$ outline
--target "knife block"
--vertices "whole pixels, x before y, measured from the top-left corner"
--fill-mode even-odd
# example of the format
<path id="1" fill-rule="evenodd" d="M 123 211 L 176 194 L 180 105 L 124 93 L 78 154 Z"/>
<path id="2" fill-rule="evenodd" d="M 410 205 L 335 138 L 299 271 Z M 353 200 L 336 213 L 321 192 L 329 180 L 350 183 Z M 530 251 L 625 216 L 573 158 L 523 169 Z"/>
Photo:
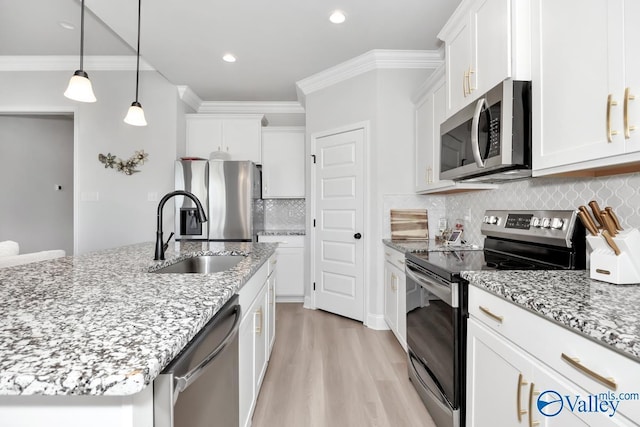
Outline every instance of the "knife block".
<path id="1" fill-rule="evenodd" d="M 621 251 L 620 255 L 616 255 L 601 235 L 595 236 L 587 236 L 587 242 L 592 250 L 590 257 L 590 278 L 615 284 L 636 284 L 640 283 L 640 232 L 636 229 L 628 229 L 630 230 L 621 231 L 613 240 Z"/>

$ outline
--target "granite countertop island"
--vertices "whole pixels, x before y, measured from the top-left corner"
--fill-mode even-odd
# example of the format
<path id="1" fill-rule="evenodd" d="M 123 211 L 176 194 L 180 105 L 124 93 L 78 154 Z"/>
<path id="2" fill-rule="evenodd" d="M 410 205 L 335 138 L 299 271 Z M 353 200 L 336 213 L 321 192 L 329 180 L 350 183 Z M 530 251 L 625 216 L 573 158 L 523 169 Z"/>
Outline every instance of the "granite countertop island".
<path id="1" fill-rule="evenodd" d="M 628 357 L 640 362 L 640 285 L 616 285 L 590 279 L 588 271 L 563 271 L 497 271 L 463 272 L 462 276 L 472 285 L 489 291 L 513 303 L 589 338 Z"/>
<path id="2" fill-rule="evenodd" d="M 393 249 L 406 253 L 406 252 L 415 253 L 436 252 L 458 250 L 482 250 L 482 247 L 475 245 L 470 245 L 448 246 L 438 242 L 433 239 L 426 240 L 409 240 L 387 239 L 383 239 L 383 244 Z"/>
<path id="3" fill-rule="evenodd" d="M 53 260 L 0 269 L 0 395 L 131 395 L 143 390 L 275 251 L 277 245 L 264 243 L 194 243 L 172 244 L 166 255 L 167 261 L 153 261 L 154 243 L 145 243 Z M 244 259 L 230 270 L 213 274 L 159 274 L 149 272 L 187 257 L 202 254 L 246 255 Z"/>

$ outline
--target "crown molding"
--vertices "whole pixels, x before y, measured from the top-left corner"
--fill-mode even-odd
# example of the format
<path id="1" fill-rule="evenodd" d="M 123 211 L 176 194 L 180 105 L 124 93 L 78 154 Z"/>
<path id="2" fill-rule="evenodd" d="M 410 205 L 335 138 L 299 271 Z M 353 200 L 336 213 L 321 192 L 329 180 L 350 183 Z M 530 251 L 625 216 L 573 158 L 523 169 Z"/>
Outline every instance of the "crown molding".
<path id="1" fill-rule="evenodd" d="M 19 56 L 0 56 L 0 71 L 72 71 L 78 69 L 79 63 L 79 58 L 77 55 L 71 56 Z M 85 56 L 83 66 L 85 71 L 125 71 L 136 70 L 136 55 L 126 55 L 124 56 Z M 140 71 L 156 71 L 153 67 L 141 57 L 140 60 Z"/>
<path id="2" fill-rule="evenodd" d="M 250 101 L 246 102 L 242 101 L 206 101 L 202 102 L 198 110 L 199 113 L 234 113 L 257 114 L 305 114 L 305 109 L 298 101 L 285 101 L 281 102 L 269 101 Z"/>
<path id="3" fill-rule="evenodd" d="M 198 112 L 203 102 L 201 98 L 188 86 L 184 85 L 177 86 L 180 99 L 186 104 L 191 107 L 194 111 Z"/>
<path id="4" fill-rule="evenodd" d="M 309 94 L 375 69 L 435 69 L 443 63 L 442 50 L 371 50 L 371 51 L 299 81 L 296 84 L 299 100 L 303 100 L 305 96 Z"/>

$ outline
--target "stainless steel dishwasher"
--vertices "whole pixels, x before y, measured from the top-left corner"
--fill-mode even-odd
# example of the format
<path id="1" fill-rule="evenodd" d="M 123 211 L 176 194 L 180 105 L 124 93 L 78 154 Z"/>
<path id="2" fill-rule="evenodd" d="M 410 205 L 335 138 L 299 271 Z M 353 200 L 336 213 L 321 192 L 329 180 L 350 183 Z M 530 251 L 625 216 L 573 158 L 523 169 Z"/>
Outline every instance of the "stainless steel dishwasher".
<path id="1" fill-rule="evenodd" d="M 233 296 L 214 317 L 187 345 L 183 350 L 161 373 L 154 382 L 154 427 L 237 427 L 239 423 L 238 356 L 238 329 L 241 317 L 241 311 L 237 296 Z"/>

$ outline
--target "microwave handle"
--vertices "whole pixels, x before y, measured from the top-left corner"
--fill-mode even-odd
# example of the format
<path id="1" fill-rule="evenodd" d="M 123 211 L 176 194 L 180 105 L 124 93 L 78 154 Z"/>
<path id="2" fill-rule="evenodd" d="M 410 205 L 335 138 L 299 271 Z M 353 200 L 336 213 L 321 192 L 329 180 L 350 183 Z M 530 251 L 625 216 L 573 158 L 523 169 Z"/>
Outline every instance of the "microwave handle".
<path id="1" fill-rule="evenodd" d="M 483 111 L 483 108 L 489 108 L 485 98 L 480 98 L 477 102 L 474 114 L 472 119 L 471 136 L 471 143 L 473 156 L 475 160 L 476 164 L 479 168 L 485 168 L 484 158 L 483 160 L 480 153 L 479 142 L 479 118 Z"/>

